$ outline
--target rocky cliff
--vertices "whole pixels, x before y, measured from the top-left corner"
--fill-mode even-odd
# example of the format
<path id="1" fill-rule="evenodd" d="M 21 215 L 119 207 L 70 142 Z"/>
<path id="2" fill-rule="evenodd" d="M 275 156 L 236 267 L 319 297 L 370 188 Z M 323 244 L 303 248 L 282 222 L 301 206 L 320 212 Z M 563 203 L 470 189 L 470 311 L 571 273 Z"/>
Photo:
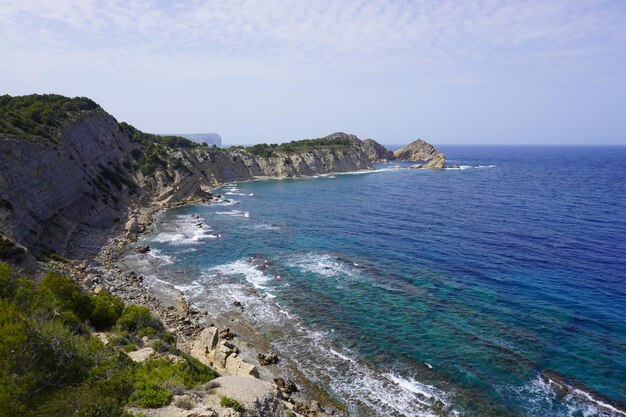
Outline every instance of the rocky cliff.
<path id="1" fill-rule="evenodd" d="M 427 168 L 445 168 L 445 156 L 432 145 L 420 139 L 402 147 L 394 152 L 395 159 L 401 161 L 423 161 L 428 163 L 422 167 Z"/>
<path id="2" fill-rule="evenodd" d="M 88 110 L 64 111 L 75 99 L 60 99 L 55 101 L 42 111 L 52 122 L 45 122 L 40 113 L 10 108 L 0 117 L 0 234 L 25 247 L 40 252 L 66 253 L 71 241 L 78 237 L 112 230 L 127 222 L 129 215 L 138 208 L 208 198 L 210 189 L 225 182 L 263 176 L 285 177 L 367 169 L 371 169 L 371 163 L 358 138 L 341 133 L 309 141 L 298 141 L 287 144 L 225 150 L 196 144 L 181 138 L 145 134 L 124 123 L 119 123 L 102 109 L 90 105 Z M 35 96 L 34 103 L 39 105 L 38 98 L 47 96 Z"/>
<path id="3" fill-rule="evenodd" d="M 386 148 L 382 145 L 372 139 L 367 139 L 363 141 L 363 147 L 370 160 L 374 162 L 385 162 L 390 161 L 395 159 L 394 153 Z"/>

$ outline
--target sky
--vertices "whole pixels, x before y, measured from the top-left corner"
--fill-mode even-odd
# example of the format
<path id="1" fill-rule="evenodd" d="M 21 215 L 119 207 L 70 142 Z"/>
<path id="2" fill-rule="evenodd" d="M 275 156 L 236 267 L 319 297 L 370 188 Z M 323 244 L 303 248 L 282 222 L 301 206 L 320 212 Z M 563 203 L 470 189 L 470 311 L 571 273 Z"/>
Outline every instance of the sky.
<path id="1" fill-rule="evenodd" d="M 246 144 L 320 137 L 340 130 L 387 144 L 407 143 L 420 137 L 436 144 L 626 144 L 626 0 L 430 1 L 372 1 L 326 0 L 297 1 L 201 0 L 180 1 L 120 0 L 0 0 L 0 94 L 54 93 L 92 98 L 117 118 L 148 132 L 219 132 L 225 144 Z"/>

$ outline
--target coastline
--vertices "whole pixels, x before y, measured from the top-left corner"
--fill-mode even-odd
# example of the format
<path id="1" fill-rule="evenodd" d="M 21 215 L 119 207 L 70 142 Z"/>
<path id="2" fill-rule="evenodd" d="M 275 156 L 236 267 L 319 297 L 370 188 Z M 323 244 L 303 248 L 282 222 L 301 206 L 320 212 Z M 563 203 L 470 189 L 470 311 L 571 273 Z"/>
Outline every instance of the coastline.
<path id="1" fill-rule="evenodd" d="M 154 232 L 160 221 L 159 217 L 172 209 L 196 205 L 210 205 L 217 202 L 215 191 L 227 185 L 253 181 L 285 178 L 257 178 L 250 180 L 236 181 L 220 184 L 210 190 L 210 198 L 194 198 L 183 201 L 166 204 L 156 201 L 145 207 L 135 209 L 131 216 L 137 216 L 137 222 L 128 230 L 121 221 L 117 230 L 110 231 L 104 239 L 100 235 L 100 249 L 97 255 L 92 257 L 86 256 L 87 262 L 75 262 L 72 266 L 72 275 L 83 278 L 83 283 L 93 291 L 98 285 L 121 298 L 127 303 L 139 304 L 146 307 L 159 316 L 169 330 L 176 335 L 178 348 L 189 355 L 193 348 L 193 344 L 203 330 L 214 324 L 219 329 L 229 328 L 236 336 L 232 342 L 239 348 L 241 358 L 246 362 L 257 367 L 260 380 L 272 383 L 275 378 L 294 381 L 300 390 L 290 398 L 306 411 L 319 405 L 333 415 L 347 415 L 347 404 L 337 400 L 307 379 L 304 375 L 288 357 L 279 356 L 279 364 L 267 366 L 259 366 L 257 354 L 266 354 L 272 350 L 272 346 L 266 337 L 255 329 L 247 319 L 241 307 L 235 306 L 228 313 L 217 316 L 208 311 L 200 311 L 189 305 L 182 293 L 164 302 L 157 297 L 144 285 L 142 277 L 131 271 L 120 267 L 118 262 L 124 255 L 134 252 L 139 239 L 143 236 Z M 575 394 L 581 401 L 592 403 L 599 408 L 624 416 L 623 411 L 609 400 L 605 402 L 599 397 L 577 389 L 559 380 L 547 378 L 543 379 L 558 392 L 568 395 Z M 311 414 L 306 413 L 298 415 L 324 416 L 328 414 Z M 307 176 L 286 179 L 303 179 L 312 178 Z M 376 170 L 363 170 L 363 174 Z"/>
<path id="2" fill-rule="evenodd" d="M 189 305 L 182 293 L 166 301 L 158 299 L 143 283 L 143 278 L 131 270 L 125 270 L 117 263 L 123 256 L 135 250 L 134 246 L 141 237 L 154 231 L 160 215 L 173 208 L 216 203 L 215 190 L 231 183 L 238 183 L 243 181 L 234 181 L 217 185 L 208 192 L 206 197 L 193 197 L 182 201 L 167 203 L 152 201 L 145 207 L 137 207 L 130 211 L 128 221 L 119 223 L 120 227 L 97 236 L 82 237 L 77 243 L 81 248 L 76 251 L 80 260 L 63 266 L 90 291 L 105 290 L 121 298 L 125 303 L 141 305 L 148 308 L 162 320 L 168 330 L 176 336 L 178 349 L 187 354 L 192 354 L 194 343 L 205 329 L 215 325 L 218 329 L 229 329 L 235 336 L 233 342 L 244 362 L 257 367 L 260 380 L 276 384 L 276 380 L 293 381 L 298 389 L 296 393 L 289 392 L 285 399 L 278 386 L 276 394 L 293 411 L 305 416 L 347 415 L 347 405 L 331 396 L 308 379 L 288 357 L 280 357 L 277 364 L 262 366 L 257 358 L 273 350 L 267 338 L 254 329 L 243 313 L 243 308 L 236 306 L 226 315 L 216 316 L 207 311 L 201 311 Z M 280 179 L 284 181 L 285 177 L 262 177 L 244 181 Z M 293 179 L 304 179 L 315 176 L 293 177 Z M 220 369 L 221 374 L 227 375 L 224 370 Z M 361 171 L 367 172 L 376 171 L 370 169 Z M 94 247 L 100 248 L 93 254 Z"/>

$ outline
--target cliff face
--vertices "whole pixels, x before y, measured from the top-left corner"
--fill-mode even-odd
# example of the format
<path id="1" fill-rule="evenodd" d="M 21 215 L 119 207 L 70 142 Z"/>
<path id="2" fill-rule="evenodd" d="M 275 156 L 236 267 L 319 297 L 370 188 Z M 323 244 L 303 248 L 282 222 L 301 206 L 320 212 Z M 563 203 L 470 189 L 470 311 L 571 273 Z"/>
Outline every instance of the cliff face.
<path id="1" fill-rule="evenodd" d="M 371 164 L 358 139 L 342 146 L 324 146 L 287 152 L 276 152 L 270 156 L 256 156 L 242 148 L 230 151 L 204 146 L 160 146 L 156 168 L 148 169 L 141 165 L 152 150 L 151 144 L 138 139 L 103 110 L 82 111 L 61 128 L 55 140 L 20 137 L 0 134 L 0 233 L 28 248 L 65 254 L 73 238 L 120 227 L 136 208 L 208 197 L 207 190 L 224 182 L 250 179 L 257 176 L 270 176 L 283 177 L 371 169 Z"/>
<path id="2" fill-rule="evenodd" d="M 127 167 L 130 151 L 134 148 L 128 137 L 122 134 L 115 119 L 100 110 L 82 116 L 62 129 L 58 143 L 45 140 L 4 137 L 0 137 L 0 198 L 11 203 L 11 208 L 0 208 L 0 231 L 8 237 L 29 248 L 36 246 L 62 251 L 72 235 L 79 227 L 94 228 L 107 228 L 123 217 L 131 195 L 138 192 L 135 182 L 125 178 L 133 178 Z"/>
<path id="3" fill-rule="evenodd" d="M 371 164 L 367 156 L 361 148 L 355 147 L 354 148 L 335 150 L 311 150 L 295 154 L 291 154 L 282 156 L 264 157 L 252 157 L 246 154 L 240 155 L 252 176 L 289 177 L 291 176 L 324 174 L 332 172 L 345 172 L 358 170 L 371 169 Z"/>
<path id="4" fill-rule="evenodd" d="M 395 159 L 402 161 L 424 161 L 428 162 L 423 168 L 445 168 L 445 156 L 432 145 L 420 139 L 419 139 L 411 143 L 402 147 L 394 152 Z"/>
<path id="5" fill-rule="evenodd" d="M 375 141 L 371 139 L 367 139 L 363 141 L 363 147 L 370 160 L 374 162 L 385 162 L 390 161 L 396 159 L 394 153 L 386 148 L 382 145 Z"/>

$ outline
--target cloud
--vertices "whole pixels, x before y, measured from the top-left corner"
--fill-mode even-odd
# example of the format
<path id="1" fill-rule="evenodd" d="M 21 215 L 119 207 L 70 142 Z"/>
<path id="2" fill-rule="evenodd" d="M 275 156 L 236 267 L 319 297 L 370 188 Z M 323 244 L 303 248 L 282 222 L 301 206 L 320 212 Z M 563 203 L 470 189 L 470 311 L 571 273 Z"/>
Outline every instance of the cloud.
<path id="1" fill-rule="evenodd" d="M 0 6 L 0 51 L 4 58 L 0 71 L 18 74 L 24 71 L 94 71 L 162 78 L 174 75 L 192 77 L 254 76 L 259 77 L 304 77 L 319 74 L 412 74 L 434 80 L 480 78 L 516 74 L 572 74 L 583 77 L 591 71 L 613 74 L 624 66 L 626 8 L 621 2 L 589 1 L 583 2 L 534 0 L 521 2 L 483 1 L 339 1 L 321 0 L 305 1 L 195 0 L 176 2 L 128 0 L 60 0 L 54 1 L 22 0 L 18 2 L 6 2 Z"/>

